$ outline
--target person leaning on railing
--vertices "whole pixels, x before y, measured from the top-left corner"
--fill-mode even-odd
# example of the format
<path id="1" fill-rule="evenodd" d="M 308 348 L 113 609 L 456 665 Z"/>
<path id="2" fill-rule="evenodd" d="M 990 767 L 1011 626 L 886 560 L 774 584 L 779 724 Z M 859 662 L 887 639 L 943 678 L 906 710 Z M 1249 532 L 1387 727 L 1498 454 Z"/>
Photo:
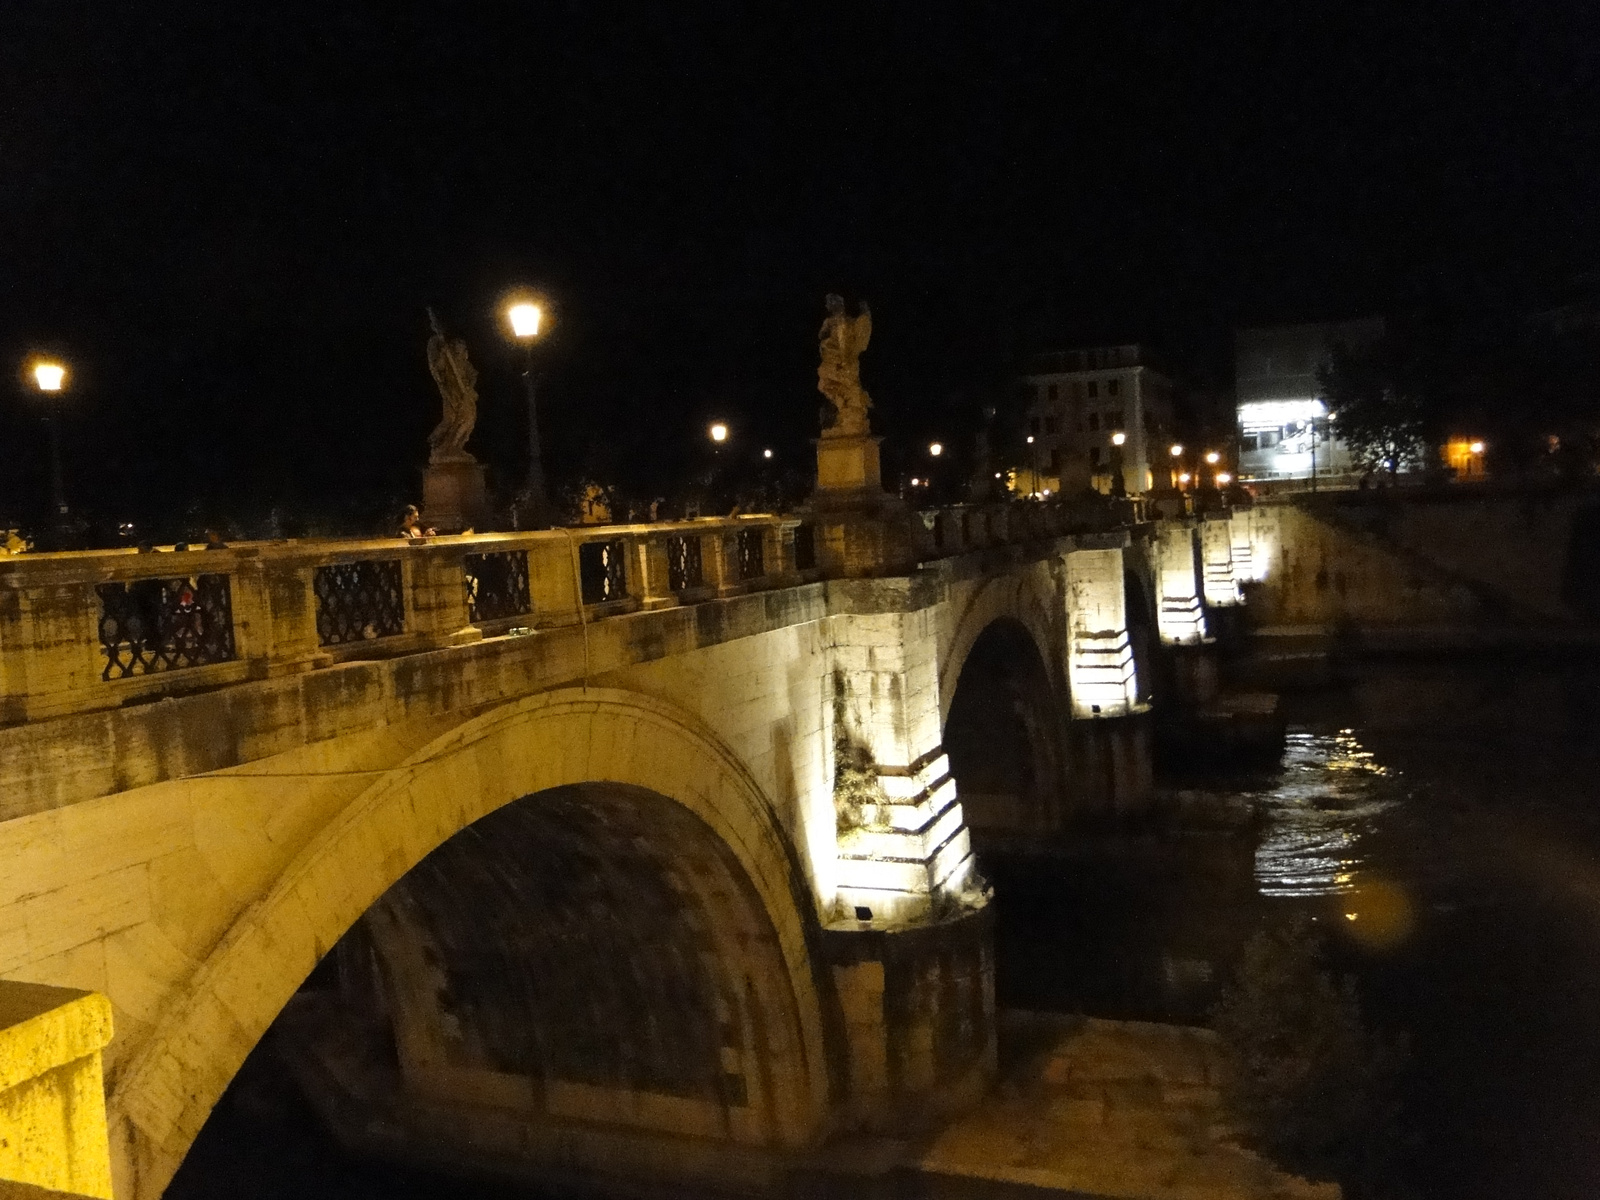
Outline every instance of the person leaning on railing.
<path id="1" fill-rule="evenodd" d="M 436 530 L 422 526 L 420 512 L 415 505 L 407 505 L 400 525 L 399 536 L 408 539 L 435 535 Z"/>

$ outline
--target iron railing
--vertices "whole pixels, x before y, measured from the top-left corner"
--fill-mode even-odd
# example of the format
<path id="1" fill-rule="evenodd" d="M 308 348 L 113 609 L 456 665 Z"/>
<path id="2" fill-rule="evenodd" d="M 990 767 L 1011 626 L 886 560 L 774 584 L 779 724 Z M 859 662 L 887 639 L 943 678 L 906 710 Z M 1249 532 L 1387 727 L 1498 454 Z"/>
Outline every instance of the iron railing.
<path id="1" fill-rule="evenodd" d="M 469 620 L 475 624 L 523 616 L 532 612 L 528 560 L 526 550 L 467 554 L 463 560 L 463 580 L 467 596 Z"/>
<path id="2" fill-rule="evenodd" d="M 739 530 L 736 537 L 737 577 L 742 582 L 749 581 L 760 577 L 765 574 L 764 557 L 765 528 L 758 527 Z"/>
<path id="3" fill-rule="evenodd" d="M 670 536 L 666 542 L 668 569 L 668 587 L 675 592 L 681 592 L 700 587 L 704 585 L 703 551 L 701 537 L 693 535 Z"/>
<path id="4" fill-rule="evenodd" d="M 313 588 L 316 599 L 316 625 L 320 645 L 333 646 L 399 635 L 405 630 L 405 611 L 401 561 L 397 559 L 368 559 L 316 567 L 313 573 Z"/>
<path id="5" fill-rule="evenodd" d="M 580 593 L 584 604 L 597 604 L 625 598 L 627 594 L 624 543 L 621 539 L 584 542 L 579 548 Z"/>
<path id="6" fill-rule="evenodd" d="M 231 661 L 235 656 L 230 580 L 228 574 L 207 573 L 189 577 L 144 579 L 99 584 L 95 589 L 100 601 L 99 640 L 106 661 L 100 678 L 106 681 Z"/>

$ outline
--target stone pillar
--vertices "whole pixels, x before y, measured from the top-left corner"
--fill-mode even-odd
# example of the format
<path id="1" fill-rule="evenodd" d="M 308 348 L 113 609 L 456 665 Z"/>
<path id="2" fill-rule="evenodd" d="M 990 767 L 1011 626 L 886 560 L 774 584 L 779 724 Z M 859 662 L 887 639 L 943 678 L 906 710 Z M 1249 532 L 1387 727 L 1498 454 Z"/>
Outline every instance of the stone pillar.
<path id="1" fill-rule="evenodd" d="M 471 624 L 467 599 L 464 562 L 467 549 L 458 545 L 438 546 L 407 542 L 409 553 L 405 561 L 410 605 L 409 617 L 419 641 L 427 645 L 440 647 L 463 645 L 482 640 L 482 631 Z"/>
<path id="2" fill-rule="evenodd" d="M 630 543 L 629 569 L 630 591 L 638 596 L 642 609 L 649 610 L 677 605 L 678 599 L 671 589 L 666 534 L 656 536 L 643 536 Z"/>
<path id="3" fill-rule="evenodd" d="M 909 580 L 899 578 L 842 585 L 849 594 L 840 597 L 853 611 L 831 617 L 835 690 L 832 733 L 839 826 L 838 908 L 841 919 L 879 927 L 924 919 L 941 897 L 955 900 L 973 893 L 977 883 L 969 836 L 941 742 L 936 653 L 930 610 L 894 611 L 909 602 Z"/>
<path id="4" fill-rule="evenodd" d="M 1238 605 L 1242 599 L 1234 572 L 1231 523 L 1225 515 L 1203 517 L 1199 529 L 1205 601 L 1207 605 L 1220 607 Z"/>
<path id="5" fill-rule="evenodd" d="M 1069 646 L 1069 678 L 1073 718 L 1126 716 L 1137 709 L 1136 667 L 1126 621 L 1122 549 L 1076 549 L 1067 554 L 1067 591 Z"/>
<path id="6" fill-rule="evenodd" d="M 1171 645 L 1196 645 L 1206 639 L 1205 619 L 1201 607 L 1195 557 L 1193 528 L 1188 521 L 1162 521 L 1158 530 L 1155 550 L 1159 598 L 1157 618 L 1162 642 Z"/>
<path id="7" fill-rule="evenodd" d="M 1252 509 L 1233 509 L 1228 518 L 1231 556 L 1236 581 L 1241 584 L 1255 581 L 1259 578 L 1252 533 Z"/>

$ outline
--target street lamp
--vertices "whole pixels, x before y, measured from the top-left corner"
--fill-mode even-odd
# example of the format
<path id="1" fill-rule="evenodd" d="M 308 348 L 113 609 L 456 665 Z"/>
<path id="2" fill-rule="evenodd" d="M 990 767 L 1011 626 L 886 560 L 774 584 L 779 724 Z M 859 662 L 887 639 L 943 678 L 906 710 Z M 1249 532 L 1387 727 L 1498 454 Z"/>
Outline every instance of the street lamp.
<path id="1" fill-rule="evenodd" d="M 1184 448 L 1181 444 L 1173 444 L 1170 448 L 1170 453 L 1174 458 L 1179 457 L 1182 455 Z"/>
<path id="2" fill-rule="evenodd" d="M 1217 465 L 1220 461 L 1220 456 L 1219 452 L 1214 451 L 1210 451 L 1205 454 L 1205 461 L 1211 465 Z"/>
<path id="3" fill-rule="evenodd" d="M 1119 447 L 1123 446 L 1126 442 L 1126 436 L 1125 432 L 1119 431 L 1113 433 L 1111 439 L 1112 445 Z"/>
<path id="4" fill-rule="evenodd" d="M 522 374 L 528 413 L 528 442 L 529 464 L 525 485 L 530 511 L 530 525 L 536 527 L 550 524 L 552 515 L 542 463 L 542 454 L 537 415 L 537 397 L 538 377 L 534 369 L 533 352 L 535 343 L 545 323 L 542 306 L 529 300 L 515 300 L 506 307 L 505 314 L 513 339 L 523 346 L 524 354 L 524 368 Z"/>
<path id="5" fill-rule="evenodd" d="M 1127 440 L 1125 431 L 1114 431 L 1110 439 L 1113 451 L 1111 457 L 1111 469 L 1112 473 L 1111 492 L 1113 496 L 1122 497 L 1127 495 L 1124 460 L 1122 450 Z"/>
<path id="6" fill-rule="evenodd" d="M 52 506 L 58 523 L 62 522 L 69 512 L 65 496 L 59 432 L 59 417 L 54 405 L 48 409 L 47 421 L 50 433 Z M 31 373 L 39 392 L 47 394 L 56 394 L 63 391 L 67 372 L 65 365 L 52 360 L 39 360 L 33 364 Z"/>
<path id="7" fill-rule="evenodd" d="M 726 424 L 719 421 L 710 425 L 708 430 L 709 436 L 712 442 L 720 445 L 726 441 L 729 435 L 729 430 Z"/>
<path id="8" fill-rule="evenodd" d="M 1224 487 L 1231 483 L 1232 477 L 1230 473 L 1226 472 L 1219 472 L 1215 477 L 1218 488 Z"/>
<path id="9" fill-rule="evenodd" d="M 769 460 L 774 457 L 774 453 L 772 449 L 768 448 L 763 450 L 763 458 Z"/>
<path id="10" fill-rule="evenodd" d="M 937 457 L 941 456 L 944 449 L 942 443 L 935 441 L 929 445 L 928 450 L 929 456 Z"/>

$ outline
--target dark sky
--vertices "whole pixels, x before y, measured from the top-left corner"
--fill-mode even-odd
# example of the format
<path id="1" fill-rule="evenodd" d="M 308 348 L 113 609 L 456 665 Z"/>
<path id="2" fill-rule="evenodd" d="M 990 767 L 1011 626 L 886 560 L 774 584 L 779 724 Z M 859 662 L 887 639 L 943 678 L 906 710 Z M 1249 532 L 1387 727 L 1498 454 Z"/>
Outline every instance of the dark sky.
<path id="1" fill-rule="evenodd" d="M 813 340 L 826 290 L 870 299 L 878 329 L 862 370 L 892 444 L 958 430 L 1018 350 L 1080 336 L 1157 338 L 1194 372 L 1224 385 L 1230 326 L 1438 304 L 1525 306 L 1600 263 L 1600 9 L 1591 4 L 900 4 L 603 3 L 192 5 L 9 1 L 0 14 L 0 348 L 15 362 L 39 347 L 68 356 L 76 371 L 67 438 L 74 487 L 98 506 L 412 492 L 438 402 L 424 360 L 427 303 L 468 340 L 483 379 L 478 448 L 503 480 L 521 471 L 521 405 L 511 356 L 493 324 L 496 300 L 514 283 L 543 287 L 557 306 L 545 357 L 552 464 L 558 473 L 609 449 L 627 473 L 673 470 L 712 414 L 731 416 L 741 437 L 801 461 L 816 422 Z M 37 405 L 18 385 L 3 396 L 0 504 L 23 509 L 41 486 Z"/>

